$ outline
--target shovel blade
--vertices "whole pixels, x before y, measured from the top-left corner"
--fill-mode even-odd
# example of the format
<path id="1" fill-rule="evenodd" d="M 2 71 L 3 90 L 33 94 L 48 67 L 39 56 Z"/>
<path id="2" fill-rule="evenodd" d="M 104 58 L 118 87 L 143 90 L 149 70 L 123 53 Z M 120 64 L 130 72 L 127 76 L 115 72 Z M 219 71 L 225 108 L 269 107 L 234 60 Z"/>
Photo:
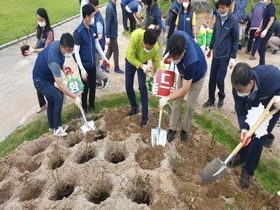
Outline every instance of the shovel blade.
<path id="1" fill-rule="evenodd" d="M 81 130 L 84 135 L 86 135 L 86 131 L 87 132 L 91 130 L 96 130 L 96 128 L 94 122 L 95 121 L 90 121 L 86 123 L 82 126 L 81 125 Z"/>
<path id="2" fill-rule="evenodd" d="M 159 128 L 152 128 L 151 137 L 151 143 L 153 148 L 156 145 L 162 145 L 164 148 L 166 144 L 167 132 L 166 130 Z"/>
<path id="3" fill-rule="evenodd" d="M 202 177 L 203 181 L 211 182 L 216 180 L 230 173 L 230 172 L 227 168 L 225 163 L 221 161 L 219 157 L 218 157 L 211 162 L 206 165 L 203 171 Z"/>

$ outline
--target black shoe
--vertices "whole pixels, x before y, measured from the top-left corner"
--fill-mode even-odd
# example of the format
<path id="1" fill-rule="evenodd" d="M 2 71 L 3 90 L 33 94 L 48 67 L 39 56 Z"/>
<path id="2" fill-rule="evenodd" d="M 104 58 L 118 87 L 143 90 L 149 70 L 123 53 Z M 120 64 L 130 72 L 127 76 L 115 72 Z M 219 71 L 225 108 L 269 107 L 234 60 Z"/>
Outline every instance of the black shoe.
<path id="1" fill-rule="evenodd" d="M 280 50 L 275 50 L 271 53 L 274 55 L 276 55 L 280 53 Z"/>
<path id="2" fill-rule="evenodd" d="M 174 139 L 174 137 L 176 133 L 177 132 L 170 129 L 168 131 L 167 138 L 168 142 L 172 142 Z"/>
<path id="3" fill-rule="evenodd" d="M 214 102 L 212 102 L 208 100 L 207 102 L 203 104 L 203 107 L 206 108 L 213 106 L 214 106 Z"/>
<path id="4" fill-rule="evenodd" d="M 222 99 L 220 99 L 217 106 L 218 108 L 222 108 L 223 106 L 224 100 Z"/>
<path id="5" fill-rule="evenodd" d="M 140 127 L 146 126 L 148 123 L 149 122 L 148 117 L 142 117 L 142 119 L 140 123 Z"/>
<path id="6" fill-rule="evenodd" d="M 103 80 L 104 83 L 102 89 L 108 88 L 107 87 L 111 79 L 107 77 L 107 78 Z"/>
<path id="7" fill-rule="evenodd" d="M 139 113 L 139 108 L 135 109 L 133 109 L 127 113 L 127 116 L 130 116 L 135 115 Z"/>
<path id="8" fill-rule="evenodd" d="M 244 169 L 243 167 L 242 169 L 242 173 L 240 183 L 243 188 L 249 188 L 250 186 L 250 180 L 251 176 L 247 174 L 247 173 Z"/>
<path id="9" fill-rule="evenodd" d="M 181 136 L 181 140 L 185 142 L 187 141 L 188 137 L 188 132 L 187 132 L 183 130 L 182 129 Z"/>
<path id="10" fill-rule="evenodd" d="M 242 159 L 241 155 L 239 154 L 236 155 L 236 156 L 231 159 L 233 160 L 230 160 L 229 165 L 229 166 L 234 167 L 236 167 L 243 164 L 244 162 Z"/>

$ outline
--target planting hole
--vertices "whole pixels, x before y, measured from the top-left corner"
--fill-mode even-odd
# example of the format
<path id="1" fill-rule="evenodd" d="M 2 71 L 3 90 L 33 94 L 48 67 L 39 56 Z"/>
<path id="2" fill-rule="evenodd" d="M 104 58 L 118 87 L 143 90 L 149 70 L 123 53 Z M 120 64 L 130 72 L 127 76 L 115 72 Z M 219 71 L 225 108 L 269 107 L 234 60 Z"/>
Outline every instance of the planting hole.
<path id="1" fill-rule="evenodd" d="M 149 205 L 150 203 L 150 198 L 148 193 L 144 191 L 142 191 L 140 195 L 140 193 L 136 194 L 135 198 L 134 198 L 133 202 L 136 202 L 138 204 L 145 204 Z"/>
<path id="2" fill-rule="evenodd" d="M 123 154 L 119 153 L 113 153 L 111 157 L 111 161 L 109 162 L 116 164 L 125 160 L 125 158 Z"/>
<path id="3" fill-rule="evenodd" d="M 106 192 L 102 192 L 98 195 L 91 195 L 89 199 L 89 201 L 95 203 L 95 204 L 99 204 L 107 199 L 110 195 Z"/>
<path id="4" fill-rule="evenodd" d="M 62 189 L 61 190 L 57 189 L 57 192 L 54 198 L 54 200 L 62 200 L 64 197 L 67 198 L 73 193 L 74 189 L 74 187 L 69 185 L 62 187 Z"/>

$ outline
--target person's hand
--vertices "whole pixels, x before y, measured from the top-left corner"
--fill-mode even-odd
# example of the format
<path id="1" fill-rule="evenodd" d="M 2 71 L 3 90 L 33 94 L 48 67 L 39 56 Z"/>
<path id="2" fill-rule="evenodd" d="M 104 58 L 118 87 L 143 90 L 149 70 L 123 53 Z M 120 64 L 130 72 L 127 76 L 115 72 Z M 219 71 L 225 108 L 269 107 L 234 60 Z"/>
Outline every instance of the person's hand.
<path id="1" fill-rule="evenodd" d="M 241 134 L 241 138 L 240 142 L 245 144 L 243 144 L 243 147 L 245 147 L 250 143 L 251 139 L 251 137 L 250 136 L 246 137 L 246 136 L 248 132 L 248 130 L 246 129 L 242 129 Z"/>
<path id="2" fill-rule="evenodd" d="M 147 28 L 150 29 L 155 29 L 155 25 L 153 24 L 152 24 Z"/>
<path id="3" fill-rule="evenodd" d="M 229 65 L 230 70 L 231 69 L 234 68 L 235 64 L 236 63 L 234 58 L 230 58 Z"/>
<path id="4" fill-rule="evenodd" d="M 280 109 L 280 96 L 276 96 L 276 99 L 273 104 L 276 109 Z"/>
<path id="5" fill-rule="evenodd" d="M 166 105 L 168 104 L 169 98 L 170 97 L 162 97 L 159 101 L 159 108 L 161 109 Z"/>
<path id="6" fill-rule="evenodd" d="M 73 74 L 74 74 L 74 73 L 71 68 L 72 67 L 66 67 L 65 66 L 64 71 L 66 75 Z"/>
<path id="7" fill-rule="evenodd" d="M 79 96 L 77 96 L 74 100 L 75 103 L 80 110 L 82 104 L 81 100 Z"/>
<path id="8" fill-rule="evenodd" d="M 142 65 L 142 69 L 146 76 L 150 77 L 152 73 L 153 68 L 151 66 L 144 64 Z"/>
<path id="9" fill-rule="evenodd" d="M 260 37 L 263 38 L 266 36 L 267 32 L 266 28 L 265 30 L 263 30 Z"/>
<path id="10" fill-rule="evenodd" d="M 260 33 L 260 29 L 257 29 L 254 35 L 256 37 L 258 37 Z"/>
<path id="11" fill-rule="evenodd" d="M 208 51 L 206 56 L 208 57 L 206 58 L 211 58 L 211 56 L 212 50 L 210 50 Z"/>
<path id="12" fill-rule="evenodd" d="M 171 64 L 171 57 L 169 53 L 167 52 L 164 57 L 164 64 Z"/>
<path id="13" fill-rule="evenodd" d="M 103 64 L 105 65 L 106 69 L 110 69 L 110 65 L 109 61 L 104 59 Z"/>
<path id="14" fill-rule="evenodd" d="M 154 81 L 152 88 L 152 92 L 155 96 L 156 95 L 158 94 L 159 84 L 155 82 Z"/>
<path id="15" fill-rule="evenodd" d="M 88 75 L 85 69 L 83 67 L 81 70 L 81 76 L 84 81 L 85 81 L 89 80 L 87 79 Z"/>
<path id="16" fill-rule="evenodd" d="M 29 48 L 29 49 L 24 51 L 24 56 L 26 57 L 30 56 L 34 53 L 34 49 L 33 48 Z"/>
<path id="17" fill-rule="evenodd" d="M 109 45 L 110 43 L 110 38 L 106 38 L 106 45 Z"/>

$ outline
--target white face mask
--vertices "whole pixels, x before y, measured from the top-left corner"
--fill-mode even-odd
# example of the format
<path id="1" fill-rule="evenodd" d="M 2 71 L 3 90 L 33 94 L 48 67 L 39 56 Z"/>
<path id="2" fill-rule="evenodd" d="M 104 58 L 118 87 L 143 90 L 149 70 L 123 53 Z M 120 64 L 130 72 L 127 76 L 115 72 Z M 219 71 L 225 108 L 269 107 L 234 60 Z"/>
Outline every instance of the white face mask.
<path id="1" fill-rule="evenodd" d="M 145 48 L 144 47 L 144 51 L 147 53 L 149 53 L 154 49 L 149 50 Z"/>
<path id="2" fill-rule="evenodd" d="M 172 59 L 173 63 L 177 65 L 181 60 L 180 58 L 180 60 L 176 60 Z"/>
<path id="3" fill-rule="evenodd" d="M 90 23 L 89 24 L 89 25 L 93 25 L 95 20 L 95 18 L 92 18 Z"/>
<path id="4" fill-rule="evenodd" d="M 263 0 L 266 5 L 268 1 L 269 0 Z"/>
<path id="5" fill-rule="evenodd" d="M 240 97 L 245 97 L 249 95 L 249 93 L 244 92 L 246 93 L 241 93 L 237 92 L 237 95 Z"/>
<path id="6" fill-rule="evenodd" d="M 186 10 L 188 8 L 189 4 L 187 2 L 183 2 L 183 6 Z"/>
<path id="7" fill-rule="evenodd" d="M 228 14 L 229 13 L 223 13 L 225 14 L 220 14 L 222 18 L 226 17 Z"/>
<path id="8" fill-rule="evenodd" d="M 46 26 L 46 22 L 40 22 L 38 21 L 39 26 L 43 28 L 44 27 Z"/>
<path id="9" fill-rule="evenodd" d="M 72 53 L 66 53 L 64 54 L 65 58 L 70 58 L 72 55 Z"/>

